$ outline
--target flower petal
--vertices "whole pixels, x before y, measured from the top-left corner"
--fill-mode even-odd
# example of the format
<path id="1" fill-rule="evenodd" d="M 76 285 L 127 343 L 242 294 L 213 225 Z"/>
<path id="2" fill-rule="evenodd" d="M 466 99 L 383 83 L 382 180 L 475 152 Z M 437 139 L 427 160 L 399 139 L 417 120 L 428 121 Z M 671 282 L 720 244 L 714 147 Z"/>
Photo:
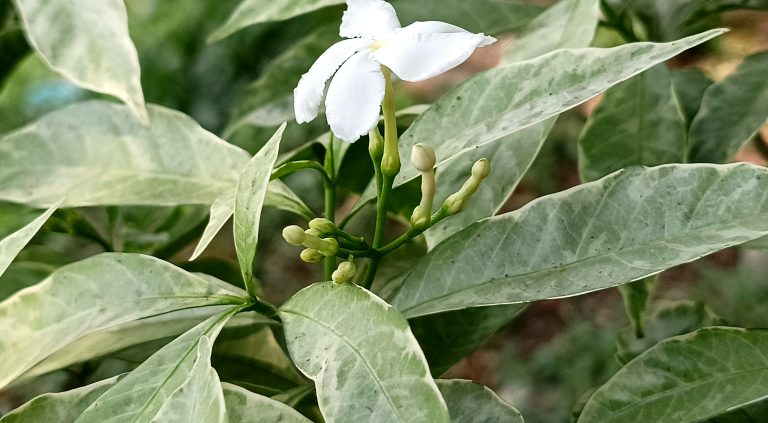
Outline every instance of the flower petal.
<path id="1" fill-rule="evenodd" d="M 476 49 L 491 44 L 497 40 L 482 34 L 473 34 L 453 25 L 440 22 L 418 22 L 395 32 L 380 48 L 375 51 L 375 58 L 382 64 L 388 67 L 402 80 L 413 82 L 425 80 L 441 74 L 457 66 L 467 60 Z"/>
<path id="2" fill-rule="evenodd" d="M 294 106 L 297 123 L 307 123 L 317 117 L 327 82 L 345 61 L 357 52 L 366 48 L 372 43 L 368 40 L 356 39 L 343 40 L 333 45 L 321 55 L 308 71 L 303 75 L 294 91 Z"/>
<path id="3" fill-rule="evenodd" d="M 348 142 L 354 142 L 376 126 L 380 118 L 380 105 L 383 99 L 385 90 L 385 80 L 379 63 L 374 60 L 370 51 L 366 50 L 355 54 L 342 66 L 331 81 L 326 99 L 326 114 L 328 122 L 334 134 L 339 138 Z"/>
<path id="4" fill-rule="evenodd" d="M 347 0 L 348 7 L 343 16 L 339 35 L 346 38 L 361 37 L 373 39 L 384 37 L 401 26 L 395 11 L 392 5 L 382 0 Z"/>

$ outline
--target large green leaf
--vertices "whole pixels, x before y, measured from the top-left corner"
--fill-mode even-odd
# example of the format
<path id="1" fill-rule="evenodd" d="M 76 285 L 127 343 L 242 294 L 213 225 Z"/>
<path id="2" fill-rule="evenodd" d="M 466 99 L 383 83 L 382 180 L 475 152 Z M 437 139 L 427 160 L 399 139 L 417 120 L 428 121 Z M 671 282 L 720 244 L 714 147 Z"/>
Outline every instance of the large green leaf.
<path id="1" fill-rule="evenodd" d="M 440 244 L 414 267 L 391 302 L 409 318 L 444 311 L 477 306 L 519 303 L 572 296 L 628 283 L 730 246 L 745 242 L 768 233 L 768 199 L 758 193 L 768 191 L 768 169 L 750 165 L 670 165 L 653 168 L 632 168 L 558 194 L 544 197 L 517 211 L 478 222 Z"/>
<path id="2" fill-rule="evenodd" d="M 61 268 L 39 284 L 20 291 L 0 304 L 0 330 L 4 335 L 0 339 L 0 386 L 4 386 L 38 363 L 79 338 L 103 329 L 141 319 L 188 308 L 246 303 L 238 289 L 222 282 L 216 283 L 188 273 L 160 260 L 147 256 L 113 253 L 100 255 Z"/>
<path id="3" fill-rule="evenodd" d="M 289 352 L 298 368 L 316 383 L 319 405 L 325 418 L 331 422 L 383 421 L 390 422 L 420 421 L 443 422 L 449 421 L 447 409 L 429 373 L 426 361 L 404 318 L 395 310 L 373 294 L 355 285 L 338 285 L 329 282 L 315 284 L 301 291 L 278 310 L 284 325 Z"/>
<path id="4" fill-rule="evenodd" d="M 260 218 L 273 168 L 278 154 L 281 139 L 286 126 L 285 122 L 267 143 L 253 158 L 244 169 L 240 179 L 235 197 L 234 220 L 233 224 L 234 238 L 237 255 L 244 281 L 250 295 L 253 266 L 258 240 Z"/>
<path id="5" fill-rule="evenodd" d="M 563 0 L 548 9 L 531 21 L 513 42 L 508 46 L 501 63 L 506 64 L 531 59 L 558 49 L 587 47 L 591 43 L 600 13 L 599 14 L 598 0 Z"/>
<path id="6" fill-rule="evenodd" d="M 620 169 L 634 165 L 654 166 L 669 163 L 679 163 L 685 161 L 686 137 L 687 128 L 681 109 L 673 92 L 671 75 L 666 65 L 660 64 L 641 74 L 608 90 L 590 118 L 579 140 L 579 163 L 581 178 L 586 181 L 593 181 Z"/>
<path id="7" fill-rule="evenodd" d="M 678 103 L 685 117 L 687 128 L 689 128 L 700 108 L 702 100 L 707 89 L 713 84 L 712 80 L 708 78 L 704 72 L 696 68 L 672 70 L 672 83 Z"/>
<path id="8" fill-rule="evenodd" d="M 408 163 L 411 149 L 417 142 L 434 146 L 439 165 L 473 149 L 498 140 L 557 115 L 579 104 L 621 82 L 696 45 L 722 34 L 725 30 L 714 30 L 670 43 L 635 43 L 609 49 L 579 49 L 558 51 L 530 60 L 496 68 L 476 76 L 444 96 L 417 119 L 400 140 L 401 162 Z M 405 166 L 394 182 L 398 186 L 420 176 L 416 169 Z M 375 188 L 370 186 L 357 204 L 357 208 L 375 197 Z"/>
<path id="9" fill-rule="evenodd" d="M 114 96 L 125 102 L 133 113 L 146 124 L 149 117 L 146 110 L 141 85 L 138 55 L 129 35 L 126 10 L 123 0 L 103 0 L 96 2 L 88 0 L 73 0 L 54 2 L 43 0 L 13 0 L 23 24 L 28 41 L 48 66 L 80 87 Z"/>
<path id="10" fill-rule="evenodd" d="M 224 325 L 241 307 L 235 307 L 209 318 L 164 347 L 113 386 L 92 403 L 78 419 L 77 423 L 99 423 L 108 421 L 113 423 L 128 422 L 134 423 L 155 421 L 208 422 L 215 423 L 224 421 L 223 399 L 218 378 L 209 363 L 212 343 Z M 181 420 L 171 419 L 175 412 Z"/>
<path id="11" fill-rule="evenodd" d="M 513 423 L 523 423 L 523 418 L 518 410 L 498 397 L 493 391 L 479 383 L 467 380 L 438 380 L 437 385 L 448 406 L 452 423 L 494 423 L 498 422 Z"/>
<path id="12" fill-rule="evenodd" d="M 690 128 L 690 161 L 695 162 L 723 163 L 728 161 L 742 145 L 755 135 L 768 118 L 768 80 L 765 76 L 768 72 L 768 52 L 763 52 L 749 57 L 731 74 L 722 81 L 714 84 L 706 91 L 701 107 Z"/>
<path id="13" fill-rule="evenodd" d="M 101 395 L 117 382 L 118 376 L 65 392 L 44 394 L 39 396 L 0 418 L 0 422 L 5 423 L 47 422 L 66 423 L 73 423 L 82 412 Z"/>
<path id="14" fill-rule="evenodd" d="M 59 201 L 37 218 L 22 228 L 8 236 L 0 240 L 0 275 L 2 275 L 14 259 L 34 236 L 58 207 Z"/>
<path id="15" fill-rule="evenodd" d="M 235 385 L 223 383 L 222 386 L 227 409 L 227 415 L 230 422 L 247 423 L 275 422 L 294 423 L 309 423 L 310 421 L 289 406 L 269 398 L 254 393 Z"/>
<path id="16" fill-rule="evenodd" d="M 210 204 L 223 192 L 233 187 L 249 158 L 246 152 L 225 142 L 202 128 L 190 118 L 180 113 L 157 106 L 148 106 L 152 125 L 146 128 L 130 116 L 127 107 L 103 101 L 91 101 L 74 105 L 47 115 L 33 124 L 0 138 L 0 199 L 39 206 L 49 206 L 65 195 L 64 207 L 103 205 L 151 205 Z"/>
<path id="17" fill-rule="evenodd" d="M 708 418 L 761 399 L 768 396 L 768 331 L 731 328 L 706 328 L 691 334 L 678 337 L 660 343 L 629 363 L 617 373 L 590 398 L 578 421 L 582 423 L 597 422 L 603 423 L 637 421 L 662 422 L 693 422 Z"/>

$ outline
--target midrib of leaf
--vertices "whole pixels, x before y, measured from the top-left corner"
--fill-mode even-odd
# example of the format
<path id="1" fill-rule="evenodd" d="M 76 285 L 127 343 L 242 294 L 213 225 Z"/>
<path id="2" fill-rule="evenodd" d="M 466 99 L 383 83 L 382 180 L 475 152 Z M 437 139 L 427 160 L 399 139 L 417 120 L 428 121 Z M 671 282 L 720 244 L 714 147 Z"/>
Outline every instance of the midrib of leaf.
<path id="1" fill-rule="evenodd" d="M 394 413 L 400 422 L 405 422 L 405 420 L 401 417 L 388 392 L 384 387 L 380 379 L 370 363 L 365 358 L 363 354 L 355 347 L 351 341 L 342 334 L 338 332 L 333 328 L 318 320 L 314 319 L 307 315 L 300 312 L 289 309 L 281 309 L 281 312 L 292 314 L 305 319 L 316 324 L 337 336 L 352 350 L 365 365 L 376 384 L 382 392 Z"/>
<path id="2" fill-rule="evenodd" d="M 768 371 L 768 366 L 764 367 L 761 367 L 733 372 L 723 376 L 716 376 L 699 380 L 699 381 L 693 383 L 687 384 L 683 387 L 662 392 L 657 393 L 645 398 L 639 402 L 629 405 L 611 413 L 610 417 L 613 418 L 625 413 L 636 407 L 645 405 L 665 396 L 669 395 L 671 396 L 679 394 L 706 384 L 713 383 L 747 373 L 763 371 Z M 715 415 L 710 415 L 697 420 L 697 421 L 714 416 Z M 763 398 L 759 398 L 749 401 L 754 402 Z"/>
<path id="3" fill-rule="evenodd" d="M 175 375 L 183 361 L 194 351 L 196 352 L 198 347 L 199 339 L 198 342 L 194 342 L 177 362 L 170 373 L 163 380 L 157 387 L 147 401 L 145 401 L 140 410 L 136 412 L 131 421 L 132 423 L 136 423 L 139 417 L 153 400 L 155 399 L 160 389 L 159 388 L 165 385 L 170 378 Z M 221 321 L 226 320 L 230 318 L 242 308 L 240 307 L 235 307 L 228 313 L 223 314 L 220 319 L 216 319 L 215 324 L 211 324 L 211 329 L 216 327 Z M 174 391 L 171 395 L 183 387 L 183 383 L 178 389 Z M 210 329 L 203 335 L 204 336 L 210 334 Z"/>
<path id="4" fill-rule="evenodd" d="M 415 308 L 430 304 L 465 291 L 473 290 L 478 288 L 503 282 L 511 282 L 523 278 L 551 272 L 577 264 L 606 257 L 613 256 L 623 252 L 630 252 L 639 249 L 644 249 L 650 246 L 667 244 L 672 241 L 685 238 L 694 232 L 707 231 L 718 231 L 719 229 L 738 224 L 746 223 L 768 219 L 768 213 L 763 213 L 744 219 L 734 220 L 728 223 L 721 224 L 697 228 L 675 236 L 664 238 L 658 238 L 652 242 L 627 248 L 620 248 L 613 251 L 599 254 L 570 262 L 554 267 L 549 267 L 515 275 L 511 277 L 504 277 L 492 279 L 475 285 L 461 288 L 434 298 L 411 306 L 400 310 L 405 313 Z M 581 291 L 576 294 L 570 294 L 554 297 L 547 297 L 550 299 L 567 298 L 573 296 L 606 289 L 602 287 L 586 291 Z M 512 303 L 506 302 L 495 304 L 482 304 L 486 306 L 531 302 L 531 300 L 526 300 Z M 657 274 L 665 269 L 661 269 L 637 279 L 639 279 Z M 458 310 L 456 309 L 449 309 L 444 311 Z"/>

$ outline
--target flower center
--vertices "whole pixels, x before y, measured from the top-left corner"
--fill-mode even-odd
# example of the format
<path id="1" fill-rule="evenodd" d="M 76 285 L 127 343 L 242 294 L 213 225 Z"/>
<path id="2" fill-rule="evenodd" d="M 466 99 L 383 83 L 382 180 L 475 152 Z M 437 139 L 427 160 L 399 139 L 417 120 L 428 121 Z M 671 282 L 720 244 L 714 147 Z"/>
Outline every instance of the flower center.
<path id="1" fill-rule="evenodd" d="M 375 41 L 369 46 L 369 48 L 370 50 L 375 51 L 384 46 L 387 42 L 387 40 L 385 39 L 380 39 Z"/>

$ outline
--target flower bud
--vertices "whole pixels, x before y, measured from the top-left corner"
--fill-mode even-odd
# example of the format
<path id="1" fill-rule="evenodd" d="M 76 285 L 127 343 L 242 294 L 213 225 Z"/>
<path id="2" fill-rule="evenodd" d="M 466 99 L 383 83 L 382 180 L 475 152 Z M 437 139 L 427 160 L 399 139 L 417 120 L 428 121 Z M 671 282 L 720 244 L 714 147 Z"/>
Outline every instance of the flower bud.
<path id="1" fill-rule="evenodd" d="M 334 283 L 339 284 L 343 284 L 349 282 L 354 276 L 356 271 L 356 267 L 352 261 L 347 261 L 340 264 L 338 268 L 332 273 L 332 279 Z"/>
<path id="2" fill-rule="evenodd" d="M 374 161 L 379 162 L 383 154 L 384 144 L 384 140 L 378 129 L 378 127 L 374 127 L 369 134 L 369 153 Z"/>
<path id="3" fill-rule="evenodd" d="M 411 161 L 414 167 L 421 172 L 427 172 L 435 168 L 436 161 L 435 150 L 430 146 L 423 144 L 417 144 L 412 147 Z"/>
<path id="4" fill-rule="evenodd" d="M 474 163 L 471 176 L 464 184 L 461 189 L 447 198 L 443 204 L 442 208 L 448 216 L 453 215 L 461 211 L 465 208 L 467 201 L 477 190 L 483 181 L 490 173 L 490 163 L 488 159 L 483 158 Z"/>
<path id="5" fill-rule="evenodd" d="M 329 220 L 325 218 L 315 218 L 309 222 L 309 227 L 314 230 L 318 231 L 321 234 L 332 234 L 336 232 L 337 228 L 335 224 Z"/>
<path id="6" fill-rule="evenodd" d="M 321 262 L 324 256 L 317 250 L 308 248 L 302 251 L 299 257 L 304 261 L 308 263 L 317 263 Z"/>
<path id="7" fill-rule="evenodd" d="M 283 229 L 282 234 L 284 239 L 289 243 L 296 246 L 300 246 L 304 243 L 306 236 L 305 232 L 301 227 L 294 225 L 287 227 Z"/>
<path id="8" fill-rule="evenodd" d="M 471 173 L 473 178 L 478 179 L 480 183 L 489 176 L 491 169 L 489 159 L 483 158 L 474 163 Z"/>
<path id="9" fill-rule="evenodd" d="M 318 249 L 321 254 L 326 257 L 330 257 L 335 256 L 338 251 L 339 247 L 338 240 L 331 238 L 326 238 L 322 240 L 322 244 Z"/>
<path id="10" fill-rule="evenodd" d="M 311 228 L 306 230 L 305 229 L 304 233 L 309 236 L 318 237 L 318 238 L 323 236 L 323 234 L 321 231 L 314 229 Z"/>

